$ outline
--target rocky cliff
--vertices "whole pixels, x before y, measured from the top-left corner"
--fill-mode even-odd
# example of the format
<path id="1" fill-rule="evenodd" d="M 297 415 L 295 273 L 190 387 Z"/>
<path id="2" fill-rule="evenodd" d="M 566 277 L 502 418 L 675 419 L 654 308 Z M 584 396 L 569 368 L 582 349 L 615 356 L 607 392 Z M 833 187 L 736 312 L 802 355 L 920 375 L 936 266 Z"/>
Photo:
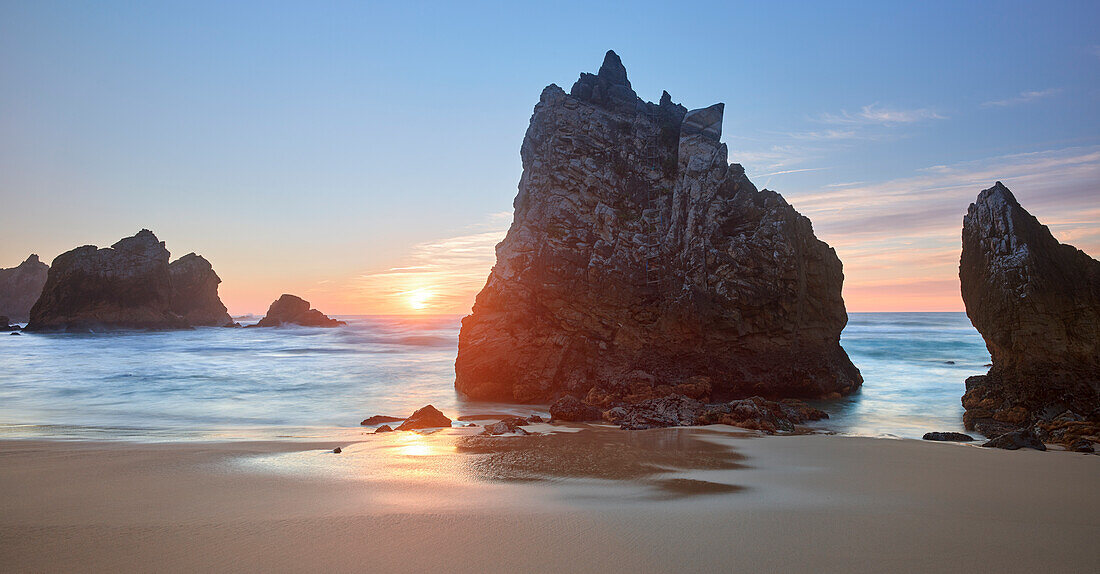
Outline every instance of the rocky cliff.
<path id="1" fill-rule="evenodd" d="M 963 220 L 960 274 L 962 294 L 968 316 L 984 338 L 993 361 L 988 374 L 969 379 L 963 401 L 966 427 L 988 434 L 1038 423 L 1047 426 L 1055 419 L 1071 422 L 1100 421 L 1100 262 L 1072 246 L 1059 243 L 1045 226 L 1024 209 L 1006 187 L 999 182 L 980 193 Z"/>
<path id="2" fill-rule="evenodd" d="M 258 322 L 248 327 L 275 327 L 286 324 L 292 324 L 304 326 L 323 327 L 335 327 L 347 324 L 342 321 L 332 319 L 316 309 L 312 309 L 309 302 L 290 294 L 283 294 L 280 298 L 272 303 L 264 317 Z"/>
<path id="3" fill-rule="evenodd" d="M 25 261 L 16 267 L 5 269 L 0 269 L 0 315 L 7 316 L 11 322 L 25 322 L 29 319 L 30 310 L 39 297 L 46 280 L 49 266 L 41 262 L 37 254 L 31 254 Z"/>
<path id="4" fill-rule="evenodd" d="M 170 283 L 172 288 L 171 301 L 171 311 L 180 316 L 191 326 L 224 326 L 232 323 L 232 319 L 218 296 L 218 286 L 221 280 L 206 259 L 194 253 L 190 253 L 169 264 Z"/>
<path id="5" fill-rule="evenodd" d="M 109 248 L 99 248 L 91 245 L 79 247 L 58 256 L 50 268 L 41 294 L 31 311 L 27 329 L 40 331 L 59 330 L 82 331 L 108 329 L 176 329 L 199 325 L 224 325 L 230 318 L 217 296 L 217 285 L 220 281 L 206 260 L 191 253 L 169 266 L 170 253 L 151 231 L 143 229 L 134 236 L 122 239 Z"/>
<path id="6" fill-rule="evenodd" d="M 845 323 L 841 264 L 833 249 L 815 237 L 809 220 L 796 212 L 777 192 L 756 189 L 739 165 L 728 163 L 726 146 L 720 142 L 724 104 L 689 111 L 664 92 L 658 104 L 642 101 L 633 90 L 618 55 L 608 52 L 598 74 L 582 74 L 568 94 L 554 84 L 544 89 L 520 149 L 523 165 L 513 224 L 498 248 L 496 263 L 469 316 L 463 320 L 456 363 L 456 391 L 471 398 L 527 402 L 573 394 L 602 405 L 679 393 L 706 401 L 745 397 L 826 397 L 852 393 L 863 381 L 838 342 Z"/>

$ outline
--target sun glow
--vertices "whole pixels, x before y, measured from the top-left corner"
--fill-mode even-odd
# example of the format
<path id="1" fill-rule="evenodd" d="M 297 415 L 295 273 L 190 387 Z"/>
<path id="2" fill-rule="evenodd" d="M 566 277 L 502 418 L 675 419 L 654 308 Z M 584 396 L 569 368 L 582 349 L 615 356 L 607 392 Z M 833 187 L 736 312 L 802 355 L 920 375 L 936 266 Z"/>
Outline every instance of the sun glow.
<path id="1" fill-rule="evenodd" d="M 435 292 L 431 289 L 426 287 L 415 289 L 406 293 L 406 301 L 409 307 L 417 311 L 425 310 L 429 305 L 430 300 L 435 296 Z"/>

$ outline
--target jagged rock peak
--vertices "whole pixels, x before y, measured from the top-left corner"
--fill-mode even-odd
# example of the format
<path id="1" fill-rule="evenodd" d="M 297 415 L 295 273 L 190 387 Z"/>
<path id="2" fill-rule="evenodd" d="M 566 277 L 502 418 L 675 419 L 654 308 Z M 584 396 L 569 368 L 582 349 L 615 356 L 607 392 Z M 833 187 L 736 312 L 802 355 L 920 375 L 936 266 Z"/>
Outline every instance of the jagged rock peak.
<path id="1" fill-rule="evenodd" d="M 608 56 L 600 74 L 582 74 L 568 94 L 553 84 L 542 92 L 521 147 L 523 166 L 511 229 L 497 248 L 497 262 L 469 317 L 463 320 L 456 363 L 456 390 L 470 398 L 513 401 L 548 401 L 569 393 L 591 403 L 649 398 L 680 389 L 705 389 L 700 398 L 835 396 L 857 391 L 863 380 L 838 343 L 846 318 L 841 292 L 843 276 L 836 253 L 813 235 L 811 223 L 774 192 L 757 190 L 739 165 L 728 163 L 726 146 L 720 142 L 723 106 L 719 104 L 690 112 L 664 92 L 658 105 L 640 100 L 619 74 L 620 59 Z"/>
<path id="2" fill-rule="evenodd" d="M 32 254 L 16 267 L 5 269 L 0 269 L 0 315 L 9 317 L 11 321 L 24 322 L 28 320 L 30 311 L 40 294 L 47 278 L 49 266 L 41 262 L 37 254 Z"/>
<path id="3" fill-rule="evenodd" d="M 1100 263 L 1074 246 L 1059 243 L 1047 227 L 1020 205 L 1009 189 L 1000 182 L 981 192 L 963 219 L 960 271 L 961 292 L 968 316 L 985 340 L 993 362 L 988 374 L 969 378 L 963 400 L 966 426 L 989 434 L 978 425 L 1019 427 L 1068 412 L 1079 418 L 1100 420 Z"/>
<path id="4" fill-rule="evenodd" d="M 618 55 L 612 50 L 607 50 L 604 60 L 598 72 L 598 77 L 605 80 L 610 84 L 624 86 L 627 88 L 631 88 L 626 69 Z"/>

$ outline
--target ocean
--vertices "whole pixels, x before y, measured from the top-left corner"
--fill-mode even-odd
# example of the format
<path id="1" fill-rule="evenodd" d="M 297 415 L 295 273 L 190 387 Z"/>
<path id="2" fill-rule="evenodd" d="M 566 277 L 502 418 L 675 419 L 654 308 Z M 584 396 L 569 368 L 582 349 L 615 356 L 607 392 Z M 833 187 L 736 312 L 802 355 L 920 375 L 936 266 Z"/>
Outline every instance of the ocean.
<path id="1" fill-rule="evenodd" d="M 360 435 L 359 421 L 374 414 L 404 416 L 429 402 L 447 413 L 531 413 L 531 406 L 463 402 L 452 390 L 460 316 L 395 317 L 391 316 L 346 316 L 349 327 L 336 329 L 289 327 L 273 329 L 200 328 L 190 331 L 0 336 L 0 438 L 32 438 L 158 441 L 350 438 Z M 841 400 L 814 403 L 832 416 L 816 426 L 839 433 L 865 436 L 919 438 L 925 431 L 962 431 L 960 399 L 966 377 L 985 372 L 989 357 L 981 338 L 963 313 L 852 313 L 841 342 L 866 379 L 861 392 Z"/>

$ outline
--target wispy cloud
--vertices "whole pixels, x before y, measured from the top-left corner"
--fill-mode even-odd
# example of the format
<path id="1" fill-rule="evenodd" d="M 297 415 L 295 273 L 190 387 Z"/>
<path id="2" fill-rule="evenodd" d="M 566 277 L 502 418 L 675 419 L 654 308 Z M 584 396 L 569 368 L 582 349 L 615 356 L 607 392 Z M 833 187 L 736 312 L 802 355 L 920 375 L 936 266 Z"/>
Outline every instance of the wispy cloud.
<path id="1" fill-rule="evenodd" d="M 1029 103 L 1052 96 L 1057 95 L 1063 91 L 1059 88 L 1051 88 L 1043 90 L 1022 92 L 1017 96 L 1005 99 L 984 102 L 981 107 L 1006 107 Z"/>
<path id="2" fill-rule="evenodd" d="M 769 173 L 759 174 L 758 177 L 766 177 L 770 176 L 787 174 L 818 171 L 829 169 L 825 167 L 820 167 L 816 168 L 810 168 L 794 169 L 790 170 L 780 171 Z"/>
<path id="3" fill-rule="evenodd" d="M 787 193 L 788 201 L 813 221 L 816 234 L 836 248 L 845 265 L 845 292 L 850 308 L 858 310 L 882 310 L 881 301 L 890 288 L 907 295 L 901 300 L 908 309 L 962 309 L 957 282 L 962 217 L 978 192 L 999 180 L 1011 188 L 1024 207 L 1046 224 L 1059 240 L 1071 243 L 1094 256 L 1100 253 L 1100 208 L 1095 205 L 1096 187 L 1100 177 L 1100 145 L 1002 156 L 976 161 L 927 167 L 911 177 L 875 183 L 832 187 L 813 193 Z M 923 299 L 917 296 L 922 292 L 905 286 L 925 281 L 928 289 Z"/>
<path id="4" fill-rule="evenodd" d="M 819 121 L 830 124 L 858 126 L 877 125 L 889 127 L 904 124 L 910 124 L 927 120 L 946 119 L 943 115 L 931 109 L 926 108 L 914 109 L 905 109 L 891 108 L 876 103 L 863 106 L 859 112 L 842 111 L 838 113 L 827 113 L 820 116 Z"/>
<path id="5" fill-rule="evenodd" d="M 495 245 L 503 239 L 512 218 L 511 211 L 488 215 L 486 221 L 469 226 L 467 233 L 414 245 L 402 266 L 367 272 L 353 279 L 345 288 L 356 306 L 370 313 L 409 313 L 419 311 L 437 313 L 469 313 L 475 296 L 484 284 L 495 261 Z"/>

